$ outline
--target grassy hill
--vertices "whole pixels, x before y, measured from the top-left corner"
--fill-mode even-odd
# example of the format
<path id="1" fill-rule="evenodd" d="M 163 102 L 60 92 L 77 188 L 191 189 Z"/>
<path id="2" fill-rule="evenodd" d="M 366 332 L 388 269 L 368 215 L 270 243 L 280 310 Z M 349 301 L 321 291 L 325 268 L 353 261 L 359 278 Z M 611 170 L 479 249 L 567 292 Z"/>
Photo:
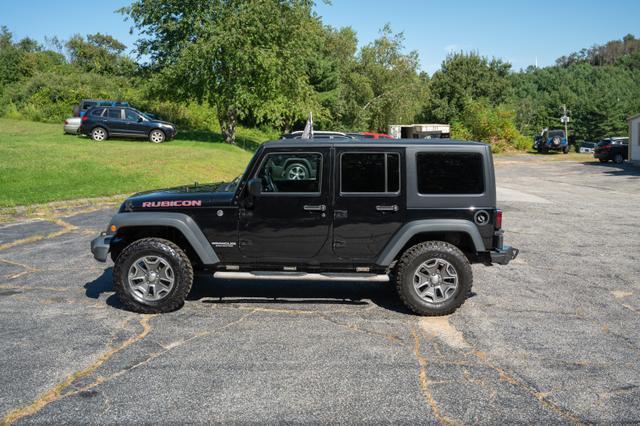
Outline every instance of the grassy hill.
<path id="1" fill-rule="evenodd" d="M 0 119 L 0 207 L 8 207 L 53 201 L 127 193 L 156 188 L 198 182 L 209 182 L 232 179 L 243 171 L 252 155 L 251 151 L 217 142 L 220 136 L 204 133 L 191 133 L 179 134 L 179 139 L 158 145 L 146 141 L 126 140 L 110 140 L 100 143 L 93 142 L 89 138 L 62 134 L 62 124 L 47 124 L 6 119 Z M 254 148 L 264 141 L 274 137 L 254 130 L 239 130 L 240 143 L 248 148 Z"/>

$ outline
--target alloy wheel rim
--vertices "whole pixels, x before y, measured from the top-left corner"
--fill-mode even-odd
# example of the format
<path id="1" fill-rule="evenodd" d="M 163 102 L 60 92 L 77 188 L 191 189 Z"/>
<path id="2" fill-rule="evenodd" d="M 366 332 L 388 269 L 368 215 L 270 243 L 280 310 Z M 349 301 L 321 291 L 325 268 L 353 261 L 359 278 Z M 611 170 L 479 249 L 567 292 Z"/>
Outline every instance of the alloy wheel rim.
<path id="1" fill-rule="evenodd" d="M 447 301 L 454 297 L 457 291 L 459 283 L 459 279 L 457 271 L 451 263 L 441 258 L 432 258 L 421 263 L 414 272 L 413 281 L 414 288 L 420 299 L 429 304 L 439 304 Z"/>
<path id="2" fill-rule="evenodd" d="M 94 139 L 100 141 L 104 139 L 104 131 L 101 129 L 97 129 L 95 130 L 94 131 Z"/>
<path id="3" fill-rule="evenodd" d="M 169 263 L 162 257 L 147 255 L 139 258 L 133 262 L 128 271 L 128 284 L 132 294 L 138 301 L 145 303 L 159 301 L 168 295 L 174 287 L 175 281 L 175 275 L 173 270 Z"/>
<path id="4" fill-rule="evenodd" d="M 151 133 L 151 138 L 152 142 L 157 143 L 159 143 L 163 141 L 163 139 L 162 135 L 159 131 L 155 131 Z"/>
<path id="5" fill-rule="evenodd" d="M 306 172 L 303 167 L 299 166 L 293 166 L 288 172 L 288 179 L 291 180 L 304 180 L 306 177 Z"/>

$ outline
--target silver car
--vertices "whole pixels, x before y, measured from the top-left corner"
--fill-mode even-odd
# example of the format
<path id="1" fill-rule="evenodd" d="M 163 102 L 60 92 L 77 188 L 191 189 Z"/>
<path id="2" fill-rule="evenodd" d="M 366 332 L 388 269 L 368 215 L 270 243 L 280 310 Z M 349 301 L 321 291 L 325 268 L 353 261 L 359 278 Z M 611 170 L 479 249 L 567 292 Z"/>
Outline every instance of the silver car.
<path id="1" fill-rule="evenodd" d="M 81 118 L 79 117 L 71 117 L 73 118 L 69 118 L 65 119 L 64 124 L 64 133 L 67 134 L 78 134 L 78 131 L 81 124 Z"/>

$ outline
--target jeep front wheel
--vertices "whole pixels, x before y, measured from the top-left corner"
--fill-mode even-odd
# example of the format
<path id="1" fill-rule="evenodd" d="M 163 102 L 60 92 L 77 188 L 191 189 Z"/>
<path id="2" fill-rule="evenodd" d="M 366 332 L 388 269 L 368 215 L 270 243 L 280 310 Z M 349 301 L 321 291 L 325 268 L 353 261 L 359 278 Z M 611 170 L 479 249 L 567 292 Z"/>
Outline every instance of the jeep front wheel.
<path id="1" fill-rule="evenodd" d="M 170 241 L 158 238 L 145 238 L 134 242 L 125 248 L 116 259 L 113 272 L 113 285 L 117 295 L 126 308 L 139 313 L 160 313 L 173 311 L 181 307 L 192 286 L 193 278 L 193 271 L 192 266 L 187 256 L 182 249 Z"/>
<path id="2" fill-rule="evenodd" d="M 401 299 L 406 306 L 416 314 L 430 316 L 446 315 L 453 312 L 462 305 L 471 289 L 473 279 L 471 267 L 467 258 L 458 248 L 451 244 L 439 241 L 429 241 L 412 246 L 404 253 L 399 261 L 394 275 L 396 288 Z"/>

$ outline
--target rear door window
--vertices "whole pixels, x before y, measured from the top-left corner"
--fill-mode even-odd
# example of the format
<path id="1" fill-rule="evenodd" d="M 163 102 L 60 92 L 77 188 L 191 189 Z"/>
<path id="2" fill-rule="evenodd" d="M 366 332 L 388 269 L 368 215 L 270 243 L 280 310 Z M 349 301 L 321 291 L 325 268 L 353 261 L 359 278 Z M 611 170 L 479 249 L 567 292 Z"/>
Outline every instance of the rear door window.
<path id="1" fill-rule="evenodd" d="M 340 192 L 344 194 L 355 193 L 396 193 L 400 191 L 400 157 L 398 153 L 343 153 L 340 157 L 340 174 L 341 178 L 340 187 Z"/>
<path id="2" fill-rule="evenodd" d="M 483 157 L 480 153 L 440 152 L 421 152 L 416 154 L 418 192 L 425 195 L 468 194 L 483 194 L 485 189 L 484 182 Z"/>
<path id="3" fill-rule="evenodd" d="M 107 113 L 109 118 L 116 119 L 121 119 L 121 110 L 119 109 L 109 108 Z"/>

